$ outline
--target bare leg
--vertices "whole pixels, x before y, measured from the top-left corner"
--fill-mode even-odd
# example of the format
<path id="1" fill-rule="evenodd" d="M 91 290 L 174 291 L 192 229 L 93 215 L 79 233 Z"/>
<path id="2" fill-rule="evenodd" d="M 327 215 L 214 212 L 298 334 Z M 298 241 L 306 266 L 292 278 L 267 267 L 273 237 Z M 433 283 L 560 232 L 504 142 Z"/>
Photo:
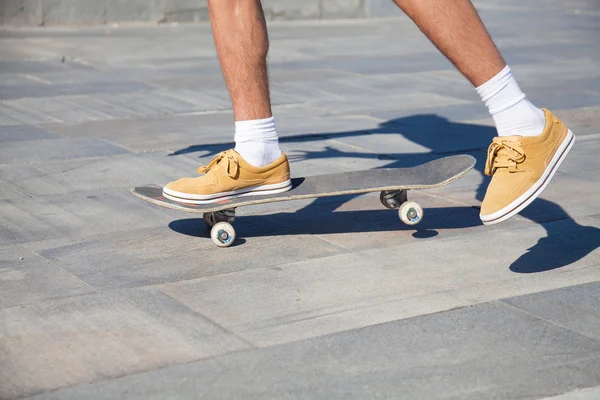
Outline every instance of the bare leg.
<path id="1" fill-rule="evenodd" d="M 507 65 L 502 57 L 483 24 L 470 0 L 393 0 L 414 22 L 432 42 L 458 69 L 475 87 L 480 86 L 498 74 Z"/>
<path id="2" fill-rule="evenodd" d="M 393 0 L 397 5 L 410 17 L 432 42 L 476 88 L 494 120 L 499 135 L 490 146 L 485 171 L 492 179 L 482 204 L 480 216 L 484 224 L 493 224 L 501 222 L 513 216 L 529 205 L 542 191 L 566 156 L 574 142 L 574 135 L 550 111 L 544 112 L 530 103 L 522 92 L 483 24 L 470 0 Z"/>
<path id="3" fill-rule="evenodd" d="M 209 164 L 198 169 L 200 176 L 189 178 L 183 178 L 168 184 L 163 188 L 163 195 L 171 200 L 191 204 L 215 203 L 223 200 L 224 196 L 233 197 L 253 192 L 258 195 L 283 192 L 291 189 L 289 164 L 286 156 L 280 151 L 270 100 L 266 60 L 269 46 L 266 24 L 260 0 L 208 0 L 209 10 L 215 44 L 222 71 L 232 102 L 235 119 L 235 148 L 218 154 Z"/>
<path id="4" fill-rule="evenodd" d="M 209 0 L 208 3 L 214 39 L 221 67 L 231 98 L 236 121 L 254 120 L 272 117 L 270 101 L 266 60 L 269 44 L 265 19 L 260 0 Z"/>

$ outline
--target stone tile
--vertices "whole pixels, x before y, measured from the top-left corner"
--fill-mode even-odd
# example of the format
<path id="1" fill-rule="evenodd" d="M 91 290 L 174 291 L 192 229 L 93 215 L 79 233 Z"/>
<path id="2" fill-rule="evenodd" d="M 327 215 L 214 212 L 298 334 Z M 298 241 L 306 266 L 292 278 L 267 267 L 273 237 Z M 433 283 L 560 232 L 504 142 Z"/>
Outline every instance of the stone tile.
<path id="1" fill-rule="evenodd" d="M 193 0 L 165 0 L 165 14 L 167 22 L 195 22 L 208 20 L 208 10 L 207 5 Z"/>
<path id="2" fill-rule="evenodd" d="M 222 144 L 230 148 L 233 144 L 234 121 L 232 112 L 224 112 L 189 115 L 137 118 L 122 120 L 96 121 L 72 125 L 56 124 L 43 125 L 43 128 L 62 137 L 99 136 L 133 151 L 164 150 L 171 150 L 176 154 L 185 154 L 203 149 L 213 145 Z M 275 110 L 278 132 L 281 138 L 288 138 L 292 136 L 367 130 L 377 126 L 377 120 L 367 117 L 321 117 L 307 118 L 304 113 L 294 109 L 281 108 Z"/>
<path id="3" fill-rule="evenodd" d="M 600 341 L 600 283 L 596 282 L 587 284 L 569 287 L 546 292 L 539 293 L 503 300 L 506 303 L 530 313 L 560 326 L 571 330 L 587 337 Z"/>
<path id="4" fill-rule="evenodd" d="M 0 247 L 0 309 L 20 305 L 79 295 L 93 292 L 94 290 L 83 282 L 30 251 L 18 246 Z"/>
<path id="5" fill-rule="evenodd" d="M 2 25 L 11 25 L 16 26 L 29 25 L 33 25 L 33 26 L 41 24 L 42 20 L 42 8 L 39 0 L 4 0 L 2 9 L 0 12 L 0 20 Z"/>
<path id="6" fill-rule="evenodd" d="M 439 140 L 446 138 L 455 139 L 456 135 L 469 136 L 472 142 L 482 136 L 487 140 L 488 136 L 497 135 L 495 128 L 492 133 L 484 132 L 477 135 L 478 132 L 472 132 L 476 129 L 483 129 L 493 131 L 489 127 L 467 126 L 471 120 L 480 120 L 489 117 L 487 110 L 478 102 L 457 104 L 441 106 L 431 106 L 416 108 L 398 109 L 390 111 L 372 111 L 368 114 L 390 124 L 413 126 L 415 130 L 430 130 L 435 129 Z M 418 135 L 414 140 L 419 140 Z"/>
<path id="7" fill-rule="evenodd" d="M 29 196 L 27 193 L 7 182 L 0 179 L 0 186 L 2 187 L 2 191 L 0 194 L 0 200 L 15 199 Z M 0 171 L 3 169 L 0 167 Z"/>
<path id="8" fill-rule="evenodd" d="M 585 400 L 592 399 L 600 397 L 600 386 L 586 389 L 581 389 L 570 392 L 547 398 L 547 400 Z"/>
<path id="9" fill-rule="evenodd" d="M 162 94 L 162 98 L 152 98 L 147 100 L 146 103 L 151 102 L 156 105 L 158 114 L 201 112 L 210 112 L 227 110 L 231 110 L 231 101 L 227 92 L 220 89 L 190 90 L 189 89 L 174 89 Z M 275 101 L 272 105 L 278 105 L 280 102 Z M 166 107 L 161 104 L 166 102 Z"/>
<path id="10" fill-rule="evenodd" d="M 304 1 L 300 3 L 298 2 L 287 0 L 280 1 L 272 0 L 267 0 L 264 5 L 265 10 L 270 19 L 276 20 L 279 19 L 312 19 L 320 17 L 320 0 L 314 0 Z"/>
<path id="11" fill-rule="evenodd" d="M 3 339 L 0 348 L 0 361 L 5 368 L 0 369 L 0 397 L 7 398 L 20 397 L 68 386 L 112 378 L 216 356 L 250 347 L 242 341 L 154 289 L 144 289 L 131 291 L 112 292 L 52 301 L 29 306 L 0 309 L 0 335 Z"/>
<path id="12" fill-rule="evenodd" d="M 80 96 L 71 96 L 67 99 L 63 99 L 62 103 L 63 107 L 56 110 L 52 110 L 52 115 L 56 115 L 59 120 L 67 124 L 73 124 L 94 121 L 100 121 L 114 119 L 122 119 L 139 117 L 145 115 L 140 110 L 141 106 L 137 102 L 131 103 L 124 99 L 129 99 L 133 101 L 138 100 L 140 96 L 133 95 L 110 94 L 106 95 Z M 74 112 L 68 107 L 72 104 L 77 104 L 76 109 L 82 109 L 86 111 L 85 113 L 79 112 Z M 144 110 L 150 114 L 153 111 Z"/>
<path id="13" fill-rule="evenodd" d="M 0 175 L 14 186 L 31 195 L 56 195 L 75 192 L 90 191 L 100 191 L 110 188 L 116 188 L 129 189 L 135 186 L 141 186 L 149 184 L 163 185 L 187 174 L 193 175 L 199 164 L 184 157 L 171 157 L 163 152 L 140 155 L 128 154 L 90 159 L 82 159 L 37 163 L 26 165 L 12 165 L 0 166 Z"/>
<path id="14" fill-rule="evenodd" d="M 137 0 L 124 2 L 117 0 L 107 0 L 106 5 L 106 18 L 107 22 L 136 21 L 151 21 L 155 22 L 160 21 L 164 14 L 166 0 Z"/>
<path id="15" fill-rule="evenodd" d="M 45 129 L 64 137 L 97 136 L 105 138 L 133 151 L 182 150 L 190 146 L 199 144 L 206 145 L 224 142 L 233 142 L 233 116 L 231 112 L 225 113 L 175 116 L 159 116 L 118 120 L 97 121 L 71 125 L 46 125 Z"/>
<path id="16" fill-rule="evenodd" d="M 564 121 L 575 134 L 579 136 L 585 134 L 595 134 L 600 133 L 600 107 L 583 107 L 575 109 L 556 110 L 556 114 Z"/>
<path id="17" fill-rule="evenodd" d="M 44 22 L 46 25 L 97 24 L 101 24 L 106 22 L 105 11 L 105 3 L 93 0 L 44 0 Z"/>
<path id="18" fill-rule="evenodd" d="M 5 128 L 3 127 L 7 127 L 21 125 L 23 122 L 19 119 L 8 117 L 3 111 L 0 105 L 0 127 Z"/>
<path id="19" fill-rule="evenodd" d="M 36 125 L 44 123 L 52 123 L 63 122 L 54 118 L 47 114 L 31 108 L 23 108 L 16 104 L 5 101 L 0 101 L 0 126 L 23 125 Z"/>
<path id="20" fill-rule="evenodd" d="M 277 116 L 277 123 L 278 131 L 281 131 L 281 137 L 290 142 L 293 136 L 302 138 L 304 140 L 309 136 L 315 134 L 324 135 L 330 138 L 337 138 L 338 135 L 364 134 L 378 127 L 379 121 L 373 118 L 361 116 L 340 116 L 324 117 L 308 116 L 300 114 L 291 114 L 280 112 Z"/>
<path id="21" fill-rule="evenodd" d="M 1 73 L 8 73 L 31 74 L 58 71 L 63 71 L 71 69 L 79 70 L 82 69 L 90 69 L 82 64 L 70 64 L 67 66 L 56 61 L 23 60 L 0 60 L 0 69 Z"/>
<path id="22" fill-rule="evenodd" d="M 6 108 L 12 110 L 12 114 L 18 117 L 22 115 L 26 116 L 25 122 L 33 124 L 36 119 L 40 122 L 54 121 L 62 123 L 74 123 L 87 121 L 100 120 L 106 118 L 106 115 L 78 104 L 76 96 L 75 98 L 56 98 L 52 99 L 44 98 L 35 98 L 7 101 L 3 103 Z"/>
<path id="23" fill-rule="evenodd" d="M 132 81 L 116 81 L 97 82 L 79 82 L 75 84 L 68 83 L 48 84 L 34 83 L 18 85 L 8 85 L 0 86 L 0 98 L 4 99 L 37 98 L 44 98 L 68 95 L 75 95 L 105 93 L 118 93 L 140 91 L 148 91 L 154 88 L 144 83 Z M 48 103 L 48 98 L 44 100 Z"/>
<path id="24" fill-rule="evenodd" d="M 600 353 L 599 343 L 524 313 L 495 304 L 490 304 L 423 317 L 265 349 L 259 349 L 182 366 L 176 366 L 133 376 L 67 389 L 37 397 L 37 399 L 74 399 L 84 397 L 98 399 L 127 397 L 133 399 L 146 399 L 150 393 L 160 398 L 239 398 L 298 399 L 307 397 L 332 399 L 357 398 L 394 398 L 400 393 L 409 398 L 538 398 L 596 385 L 600 366 L 597 361 Z"/>
<path id="25" fill-rule="evenodd" d="M 272 63 L 272 70 L 289 69 L 296 69 L 300 70 L 305 69 L 325 68 L 345 71 L 363 74 L 379 74 L 405 72 L 413 72 L 439 70 L 447 70 L 453 68 L 451 64 L 439 54 L 417 54 L 416 55 L 388 56 L 371 57 L 369 58 L 348 56 L 328 59 L 308 60 L 302 60 Z"/>
<path id="26" fill-rule="evenodd" d="M 179 114 L 210 110 L 213 105 L 218 102 L 216 98 L 204 93 L 194 93 L 190 97 L 174 91 L 170 91 L 165 93 L 154 92 L 150 94 L 142 92 L 130 93 L 103 94 L 90 98 L 86 96 L 81 99 L 81 104 L 85 105 L 90 111 L 101 112 L 105 114 L 105 119 L 114 118 L 136 116 L 157 116 L 173 114 Z M 79 102 L 79 97 L 73 100 Z"/>
<path id="27" fill-rule="evenodd" d="M 429 153 L 440 154 L 472 152 L 474 150 L 487 149 L 493 138 L 497 134 L 495 128 L 482 124 L 466 122 L 455 122 L 437 114 L 438 109 L 430 109 L 428 114 L 426 110 L 408 110 L 390 113 L 379 120 L 376 128 L 362 131 L 337 131 L 330 133 L 324 133 L 327 137 L 358 148 L 381 154 L 385 154 L 392 159 L 401 159 L 412 154 L 422 154 Z"/>
<path id="28" fill-rule="evenodd" d="M 323 109 L 322 114 L 327 115 L 360 114 L 372 115 L 379 118 L 379 115 L 389 115 L 395 117 L 396 113 L 407 114 L 412 110 L 420 110 L 424 108 L 445 107 L 445 106 L 463 104 L 471 104 L 470 102 L 452 97 L 426 93 L 411 93 L 406 91 L 399 94 L 391 93 L 382 98 L 381 94 L 369 94 L 365 93 L 360 97 L 357 98 L 354 93 L 347 96 L 342 92 L 338 93 L 345 98 L 334 100 L 330 99 L 311 101 L 307 102 L 310 106 L 319 109 Z"/>
<path id="29" fill-rule="evenodd" d="M 576 89 L 572 89 L 568 90 L 555 91 L 549 90 L 541 90 L 528 93 L 528 98 L 535 104 L 552 109 L 571 109 L 592 106 L 600 106 L 600 91 L 592 92 L 594 91 L 583 92 Z"/>
<path id="30" fill-rule="evenodd" d="M 594 250 L 600 243 L 599 229 L 576 225 L 571 221 L 561 221 L 540 227 L 530 225 L 509 230 L 496 230 L 483 236 L 475 234 L 445 238 L 403 240 L 400 245 L 381 248 L 373 244 L 372 249 L 268 268 L 263 268 L 198 280 L 164 285 L 161 290 L 255 344 L 265 346 L 376 324 L 532 292 L 546 290 L 600 280 L 600 273 L 595 266 L 600 262 L 600 254 Z M 545 233 L 545 227 L 550 239 L 536 240 Z M 331 242 L 336 242 L 317 230 L 318 235 Z M 501 247 L 489 247 L 485 243 L 502 243 Z M 526 273 L 540 273 L 533 278 Z"/>
<path id="31" fill-rule="evenodd" d="M 29 124 L 42 131 L 27 130 L 19 141 L 0 128 L 0 154 L 7 162 L 0 165 L 0 260 L 7 288 L 0 287 L 0 334 L 0 365 L 12 366 L 0 378 L 0 399 L 44 392 L 57 398 L 237 397 L 241 398 L 338 397 L 429 397 L 478 398 L 538 398 L 596 385 L 597 354 L 583 335 L 594 329 L 593 289 L 553 297 L 556 307 L 548 308 L 542 295 L 521 298 L 541 318 L 502 302 L 446 313 L 450 309 L 599 281 L 600 211 L 596 210 L 596 136 L 600 133 L 597 41 L 598 9 L 592 0 L 547 0 L 544 7 L 515 0 L 487 0 L 476 3 L 529 99 L 553 109 L 578 134 L 579 142 L 543 196 L 519 215 L 495 227 L 483 227 L 476 216 L 488 179 L 482 175 L 486 149 L 495 133 L 489 115 L 469 83 L 442 57 L 408 18 L 370 20 L 270 22 L 270 75 L 281 147 L 290 155 L 294 175 L 312 175 L 327 172 L 413 165 L 450 153 L 471 153 L 478 158 L 476 169 L 449 187 L 409 194 L 425 207 L 425 219 L 416 229 L 401 226 L 394 211 L 381 208 L 377 194 L 276 203 L 240 209 L 236 223 L 239 239 L 235 247 L 220 250 L 213 245 L 199 215 L 186 215 L 144 203 L 127 192 L 133 184 L 158 183 L 188 174 L 233 143 L 233 118 L 211 37 L 209 24 L 148 27 L 112 26 L 3 30 L 0 45 L 0 92 L 15 99 L 0 102 L 0 127 Z M 320 15 L 337 7 L 349 13 L 354 0 L 315 2 L 264 2 L 268 18 L 273 7 Z M 215 359 L 147 374 L 142 372 L 248 348 L 246 341 L 231 336 L 225 328 L 262 347 L 326 335 L 322 338 Z M 193 0 L 172 0 L 167 22 L 206 18 L 205 5 Z M 100 3 L 60 18 L 90 18 Z M 139 12 L 140 0 L 124 3 L 122 12 L 152 18 Z M 76 285 L 106 292 L 81 297 Z M 52 388 L 82 384 L 51 395 Z M 102 1 L 107 20 L 113 3 Z M 85 0 L 78 0 L 61 6 L 86 6 Z M 371 328 L 339 334 L 345 330 L 378 324 Z"/>
<path id="32" fill-rule="evenodd" d="M 238 235 L 238 244 L 224 251 L 213 244 L 209 233 L 200 216 L 187 216 L 173 211 L 151 221 L 154 226 L 164 221 L 164 226 L 118 232 L 81 240 L 69 240 L 34 243 L 28 246 L 44 257 L 88 283 L 97 287 L 128 287 L 148 285 L 219 275 L 256 268 L 274 267 L 282 263 L 314 259 L 341 253 L 341 249 L 318 238 L 304 235 L 289 236 L 289 229 L 266 217 L 254 218 L 240 218 L 235 224 Z M 144 210 L 143 204 L 136 204 L 148 216 L 151 210 L 157 213 L 163 209 L 150 205 Z M 81 263 L 81 253 L 87 254 L 86 263 Z"/>
<path id="33" fill-rule="evenodd" d="M 368 89 L 369 92 L 379 93 L 380 98 L 378 103 L 382 103 L 389 95 L 414 95 L 419 94 L 422 96 L 432 95 L 437 96 L 444 96 L 469 102 L 481 102 L 478 96 L 468 81 L 455 70 L 436 70 L 430 71 L 426 70 L 405 73 L 399 72 L 371 75 L 363 75 L 359 77 L 349 78 L 344 79 L 344 82 L 352 80 L 361 82 L 362 86 Z M 405 109 L 407 104 L 414 108 L 420 108 L 412 105 L 409 97 L 404 100 L 395 102 L 399 110 Z M 423 107 L 428 106 L 425 104 L 420 106 Z"/>
<path id="34" fill-rule="evenodd" d="M 443 196 L 435 197 L 419 191 L 413 191 L 408 195 L 412 201 L 417 201 L 424 209 L 424 220 L 416 227 L 409 227 L 400 221 L 397 210 L 390 210 L 383 207 L 380 202 L 378 193 L 359 196 L 347 196 L 340 201 L 337 197 L 315 201 L 297 208 L 282 210 L 272 218 L 292 229 L 292 233 L 318 235 L 330 242 L 350 251 L 356 251 L 374 248 L 384 249 L 406 243 L 415 243 L 415 239 L 421 242 L 431 239 L 446 239 L 450 237 L 466 235 L 484 231 L 478 216 L 478 210 L 470 206 L 454 202 Z"/>
<path id="35" fill-rule="evenodd" d="M 370 0 L 365 3 L 365 12 L 368 17 L 389 17 L 393 16 L 396 17 L 405 16 L 398 8 L 394 3 L 384 0 Z"/>
<path id="36" fill-rule="evenodd" d="M 13 142 L 4 142 L 0 150 L 0 164 L 17 163 L 21 164 L 26 163 L 46 161 L 97 157 L 114 155 L 126 153 L 127 151 L 121 147 L 115 145 L 103 140 L 95 138 L 72 138 L 68 139 L 57 139 Z"/>
<path id="37" fill-rule="evenodd" d="M 319 175 L 325 173 L 330 173 L 363 170 L 387 166 L 391 161 L 379 154 L 357 148 L 334 139 L 330 139 L 326 136 L 318 135 L 312 135 L 303 139 L 291 137 L 287 138 L 282 138 L 280 142 L 280 147 L 287 155 L 290 164 L 292 175 L 296 177 L 303 176 Z"/>
<path id="38" fill-rule="evenodd" d="M 592 215 L 600 212 L 600 207 L 596 205 L 597 192 L 595 179 L 597 172 L 593 170 L 579 173 L 566 175 L 557 173 L 538 200 L 522 212 L 521 215 L 539 222 L 559 219 L 567 217 L 576 217 Z M 574 159 L 578 157 L 573 156 Z"/>
<path id="39" fill-rule="evenodd" d="M 364 2 L 360 0 L 335 0 L 333 1 L 325 1 L 321 2 L 322 12 L 322 18 L 360 18 L 365 16 Z"/>
<path id="40" fill-rule="evenodd" d="M 0 201 L 0 245 L 20 243 L 52 239 L 63 239 L 67 238 L 71 240 L 96 234 L 111 233 L 154 226 L 161 223 L 169 223 L 166 215 L 155 209 L 141 206 L 137 199 L 129 193 L 129 189 L 105 189 L 91 192 L 74 192 L 62 195 L 44 196 Z"/>
<path id="41" fill-rule="evenodd" d="M 559 171 L 563 174 L 583 174 L 588 177 L 590 176 L 589 172 L 600 168 L 596 162 L 598 153 L 600 152 L 600 135 L 580 135 L 576 133 L 576 142 L 568 156 L 561 165 Z M 598 126 L 599 130 L 600 132 L 600 126 Z"/>
<path id="42" fill-rule="evenodd" d="M 4 142 L 13 141 L 27 141 L 41 139 L 48 139 L 57 138 L 58 136 L 54 134 L 48 132 L 40 128 L 34 126 L 22 125 L 18 125 L 14 126 L 6 126 L 0 128 L 0 143 Z"/>

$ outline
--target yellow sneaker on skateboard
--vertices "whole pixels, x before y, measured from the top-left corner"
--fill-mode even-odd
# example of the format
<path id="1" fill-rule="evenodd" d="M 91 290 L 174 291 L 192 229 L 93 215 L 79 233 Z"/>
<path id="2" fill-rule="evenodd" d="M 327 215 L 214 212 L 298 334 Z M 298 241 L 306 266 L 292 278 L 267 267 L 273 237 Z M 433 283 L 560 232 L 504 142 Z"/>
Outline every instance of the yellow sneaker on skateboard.
<path id="1" fill-rule="evenodd" d="M 209 164 L 198 169 L 199 177 L 182 178 L 166 185 L 163 189 L 163 194 L 167 199 L 189 204 L 202 204 L 213 203 L 240 196 L 268 194 L 285 192 L 291 189 L 290 168 L 285 152 L 275 161 L 263 167 L 255 167 L 247 163 L 234 149 L 217 154 Z"/>
<path id="2" fill-rule="evenodd" d="M 480 215 L 482 222 L 487 225 L 495 224 L 506 220 L 521 211 L 538 197 L 548 184 L 574 144 L 575 140 L 574 134 L 554 115 L 544 108 L 546 123 L 545 128 L 539 136 L 517 136 L 495 137 L 488 150 L 488 156 L 485 168 L 485 175 L 493 176 L 482 204 Z"/>

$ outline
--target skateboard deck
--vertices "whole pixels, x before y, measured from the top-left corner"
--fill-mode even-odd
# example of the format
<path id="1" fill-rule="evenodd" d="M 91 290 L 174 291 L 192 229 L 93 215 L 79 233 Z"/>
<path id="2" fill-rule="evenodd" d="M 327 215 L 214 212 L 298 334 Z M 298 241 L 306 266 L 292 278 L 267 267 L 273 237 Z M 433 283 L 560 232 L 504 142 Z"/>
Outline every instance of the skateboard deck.
<path id="1" fill-rule="evenodd" d="M 156 186 L 145 186 L 132 188 L 132 194 L 144 200 L 165 207 L 185 212 L 198 213 L 208 213 L 257 204 L 323 197 L 383 191 L 393 191 L 413 189 L 430 189 L 444 186 L 459 179 L 475 166 L 475 159 L 468 155 L 456 155 L 434 160 L 414 167 L 404 168 L 387 168 L 347 172 L 314 176 L 292 178 L 292 189 L 286 192 L 267 195 L 249 195 L 207 204 L 187 204 L 178 202 L 165 198 L 162 194 L 162 187 Z"/>
<path id="2" fill-rule="evenodd" d="M 423 209 L 416 202 L 408 201 L 407 194 L 408 189 L 428 189 L 440 187 L 455 181 L 463 176 L 475 166 L 475 159 L 468 155 L 458 155 L 438 159 L 411 168 L 389 168 L 366 170 L 297 178 L 292 178 L 292 189 L 286 192 L 266 195 L 255 195 L 249 194 L 208 204 L 189 204 L 177 202 L 164 197 L 160 186 L 148 186 L 136 187 L 132 189 L 134 195 L 146 201 L 165 207 L 185 212 L 202 213 L 204 222 L 211 230 L 211 238 L 218 247 L 230 247 L 236 239 L 236 232 L 232 224 L 235 219 L 235 209 L 239 207 L 265 203 L 373 192 L 381 191 L 380 200 L 385 207 L 397 209 L 400 219 L 408 225 L 415 225 L 420 222 L 423 216 Z"/>

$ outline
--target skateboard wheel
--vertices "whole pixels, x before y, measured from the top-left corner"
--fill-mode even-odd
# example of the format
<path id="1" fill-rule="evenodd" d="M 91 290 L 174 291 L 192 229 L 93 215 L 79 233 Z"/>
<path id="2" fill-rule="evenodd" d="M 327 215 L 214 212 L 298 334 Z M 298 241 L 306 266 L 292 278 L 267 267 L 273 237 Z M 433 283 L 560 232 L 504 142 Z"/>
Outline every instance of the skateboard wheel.
<path id="1" fill-rule="evenodd" d="M 410 201 L 402 204 L 399 209 L 399 217 L 405 224 L 410 225 L 416 225 L 422 220 L 423 216 L 423 209 L 419 204 L 415 202 Z"/>
<path id="2" fill-rule="evenodd" d="M 382 191 L 380 194 L 380 201 L 386 208 L 393 209 L 399 208 L 401 205 L 407 201 L 407 190 L 400 190 L 396 191 Z"/>
<path id="3" fill-rule="evenodd" d="M 230 223 L 226 222 L 218 222 L 212 227 L 211 232 L 211 238 L 216 245 L 220 247 L 227 247 L 231 246 L 234 242 L 236 238 L 236 233 L 233 227 Z"/>

